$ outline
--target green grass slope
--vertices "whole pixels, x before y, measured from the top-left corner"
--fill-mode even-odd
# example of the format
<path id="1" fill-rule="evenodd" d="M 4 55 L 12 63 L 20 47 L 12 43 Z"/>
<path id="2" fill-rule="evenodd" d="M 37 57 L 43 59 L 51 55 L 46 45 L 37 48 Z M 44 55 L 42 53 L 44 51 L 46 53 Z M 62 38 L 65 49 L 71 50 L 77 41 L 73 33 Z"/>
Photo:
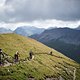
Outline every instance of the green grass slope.
<path id="1" fill-rule="evenodd" d="M 20 59 L 24 59 L 28 57 L 29 56 L 29 52 L 31 49 L 34 53 L 34 59 L 29 61 L 30 60 L 28 60 L 24 62 L 23 61 L 19 63 L 14 64 L 10 66 L 5 67 L 1 66 L 0 67 L 0 80 L 27 80 L 30 78 L 28 77 L 33 77 L 37 80 L 45 80 L 46 77 L 50 77 L 57 78 L 60 76 L 61 76 L 65 79 L 63 80 L 73 80 L 73 76 L 74 78 L 76 75 L 76 80 L 80 80 L 80 64 L 77 63 L 65 56 L 55 50 L 48 47 L 39 42 L 37 42 L 37 41 L 30 38 L 28 38 L 15 34 L 1 34 L 0 37 L 0 48 L 2 48 L 4 52 L 8 54 L 8 55 L 13 57 L 13 56 L 17 50 L 18 52 L 19 50 L 20 55 Z M 51 51 L 53 52 L 53 56 L 47 54 Z M 73 75 L 75 68 L 76 70 L 75 75 Z"/>

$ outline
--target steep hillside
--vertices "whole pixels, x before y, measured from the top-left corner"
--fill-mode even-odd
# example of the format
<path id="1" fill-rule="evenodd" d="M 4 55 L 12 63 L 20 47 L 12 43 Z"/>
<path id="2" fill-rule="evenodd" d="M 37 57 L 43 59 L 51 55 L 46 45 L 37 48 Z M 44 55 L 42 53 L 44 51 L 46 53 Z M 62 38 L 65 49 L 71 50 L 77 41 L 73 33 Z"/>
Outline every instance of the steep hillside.
<path id="1" fill-rule="evenodd" d="M 39 28 L 31 26 L 20 26 L 22 27 L 18 27 L 14 32 L 14 33 L 19 34 L 25 36 L 29 36 L 34 34 L 38 34 L 42 33 L 45 29 L 43 28 Z"/>
<path id="2" fill-rule="evenodd" d="M 41 34 L 40 35 L 36 35 L 30 36 L 33 38 L 47 45 L 48 46 L 53 48 L 64 54 L 69 57 L 80 63 L 80 30 L 78 30 L 67 28 L 55 28 L 57 29 L 46 30 Z"/>
<path id="3" fill-rule="evenodd" d="M 1 34 L 0 37 L 0 48 L 2 48 L 5 53 L 12 57 L 13 57 L 14 53 L 17 51 L 19 51 L 20 55 L 20 60 L 22 60 L 22 61 L 20 63 L 16 63 L 15 65 L 15 63 L 10 66 L 0 66 L 0 80 L 29 80 L 29 78 L 32 78 L 38 80 L 46 80 L 50 78 L 57 78 L 57 79 L 58 80 L 59 76 L 60 78 L 64 78 L 64 80 L 73 80 L 73 78 L 76 78 L 76 80 L 80 80 L 80 64 L 77 63 L 65 56 L 55 50 L 48 47 L 39 42 L 37 42 L 37 41 L 30 38 L 26 38 L 22 36 L 15 34 Z M 29 56 L 29 52 L 31 49 L 34 53 L 34 58 L 33 60 L 29 60 L 23 61 L 23 58 L 24 59 L 28 57 Z M 53 52 L 52 55 L 47 54 L 51 51 Z"/>

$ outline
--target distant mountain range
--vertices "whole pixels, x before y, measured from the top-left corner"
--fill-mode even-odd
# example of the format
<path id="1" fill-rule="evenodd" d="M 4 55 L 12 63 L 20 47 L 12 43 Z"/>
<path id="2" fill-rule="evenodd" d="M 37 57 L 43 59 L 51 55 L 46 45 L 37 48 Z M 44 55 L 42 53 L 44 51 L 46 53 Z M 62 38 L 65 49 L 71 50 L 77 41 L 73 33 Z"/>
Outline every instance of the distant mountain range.
<path id="1" fill-rule="evenodd" d="M 14 32 L 14 33 L 19 34 L 25 36 L 29 36 L 34 34 L 38 34 L 42 33 L 45 29 L 43 28 L 39 28 L 31 26 L 20 26 L 22 27 L 18 27 Z"/>
<path id="2" fill-rule="evenodd" d="M 23 36 L 30 36 L 36 34 L 34 35 L 40 34 L 46 30 L 50 30 L 58 28 L 56 26 L 54 27 L 50 27 L 46 29 L 44 28 L 38 28 L 34 26 L 20 26 L 22 27 L 18 27 L 13 31 L 9 29 L 3 28 L 1 26 L 0 31 L 0 33 L 13 33 L 11 32 L 22 35 Z M 75 27 L 76 30 L 80 30 L 80 26 L 79 25 L 76 29 Z M 67 27 L 66 26 L 66 28 L 67 28 Z"/>
<path id="3" fill-rule="evenodd" d="M 80 25 L 75 29 L 80 30 Z"/>
<path id="4" fill-rule="evenodd" d="M 50 27 L 46 29 L 48 30 L 57 28 L 55 25 L 55 27 Z"/>
<path id="5" fill-rule="evenodd" d="M 0 28 L 0 34 L 3 33 L 12 33 L 12 30 L 4 28 Z"/>
<path id="6" fill-rule="evenodd" d="M 80 62 L 80 30 L 73 29 L 67 28 L 56 28 L 54 29 L 46 30 L 42 33 L 38 35 L 32 35 L 31 37 L 49 46 L 50 47 L 51 47 L 61 52 L 67 56 L 77 61 L 78 62 Z"/>
<path id="7" fill-rule="evenodd" d="M 13 31 L 9 29 L 4 28 L 0 28 L 0 34 L 3 33 L 14 33 L 19 34 L 23 36 L 30 36 L 34 34 L 38 34 L 42 33 L 45 29 L 43 28 L 39 28 L 32 26 L 22 26 L 17 28 Z"/>

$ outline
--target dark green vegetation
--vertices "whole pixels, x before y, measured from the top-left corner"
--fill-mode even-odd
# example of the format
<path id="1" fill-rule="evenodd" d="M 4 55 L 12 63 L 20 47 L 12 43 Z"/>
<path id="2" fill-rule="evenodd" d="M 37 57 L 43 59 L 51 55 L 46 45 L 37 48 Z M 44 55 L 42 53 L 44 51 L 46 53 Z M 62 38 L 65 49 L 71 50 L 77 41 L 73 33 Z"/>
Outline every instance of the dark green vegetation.
<path id="1" fill-rule="evenodd" d="M 26 38 L 22 36 L 14 34 L 1 34 L 0 37 L 0 48 L 2 48 L 5 53 L 12 57 L 13 57 L 14 53 L 17 51 L 19 51 L 20 55 L 20 60 L 22 60 L 28 57 L 30 55 L 28 54 L 31 49 L 34 53 L 34 59 L 29 61 L 27 58 L 27 61 L 21 61 L 20 64 L 18 63 L 6 67 L 4 64 L 4 66 L 0 66 L 0 80 L 28 80 L 29 77 L 33 77 L 37 80 L 45 80 L 46 77 L 54 77 L 59 78 L 57 77 L 61 76 L 66 80 L 73 80 L 73 74 L 76 67 L 76 72 L 75 77 L 76 75 L 76 80 L 80 80 L 80 64 L 79 64 L 65 56 L 55 50 L 48 47 L 30 38 Z M 51 51 L 53 52 L 53 55 L 51 55 L 47 54 Z"/>

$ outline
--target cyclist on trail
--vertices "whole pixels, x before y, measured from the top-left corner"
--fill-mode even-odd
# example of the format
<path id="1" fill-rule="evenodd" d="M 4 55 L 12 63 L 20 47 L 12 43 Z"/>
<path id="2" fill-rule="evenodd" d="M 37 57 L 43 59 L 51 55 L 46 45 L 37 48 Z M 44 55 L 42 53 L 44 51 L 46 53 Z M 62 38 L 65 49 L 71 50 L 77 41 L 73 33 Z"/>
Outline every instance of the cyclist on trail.
<path id="1" fill-rule="evenodd" d="M 33 55 L 32 49 L 29 53 L 29 58 L 32 59 Z"/>
<path id="2" fill-rule="evenodd" d="M 14 55 L 14 61 L 17 62 L 19 61 L 19 52 L 17 51 Z"/>

